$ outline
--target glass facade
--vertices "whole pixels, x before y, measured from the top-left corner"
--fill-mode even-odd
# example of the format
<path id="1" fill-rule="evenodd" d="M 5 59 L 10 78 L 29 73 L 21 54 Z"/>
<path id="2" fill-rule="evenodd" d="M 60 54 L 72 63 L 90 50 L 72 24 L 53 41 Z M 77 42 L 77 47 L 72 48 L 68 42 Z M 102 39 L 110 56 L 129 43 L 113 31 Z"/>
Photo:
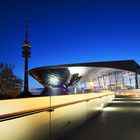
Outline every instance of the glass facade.
<path id="1" fill-rule="evenodd" d="M 111 90 L 128 89 L 134 89 L 136 86 L 136 76 L 135 72 L 123 71 L 115 71 L 111 73 L 104 74 L 101 76 L 94 78 L 96 79 L 91 79 L 87 81 L 80 81 L 72 87 L 69 88 L 69 90 L 72 94 L 73 92 L 76 93 L 82 93 L 99 92 L 101 90 Z M 137 75 L 138 79 L 138 87 L 140 87 L 140 75 Z"/>

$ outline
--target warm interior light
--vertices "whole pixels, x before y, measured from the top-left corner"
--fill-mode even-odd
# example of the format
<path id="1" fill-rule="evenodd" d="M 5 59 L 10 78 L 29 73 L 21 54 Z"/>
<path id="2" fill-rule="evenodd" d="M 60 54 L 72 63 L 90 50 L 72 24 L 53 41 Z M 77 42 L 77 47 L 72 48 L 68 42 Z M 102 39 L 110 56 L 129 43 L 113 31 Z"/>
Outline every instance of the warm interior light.
<path id="1" fill-rule="evenodd" d="M 92 80 L 90 80 L 89 83 L 90 88 L 93 88 L 94 86 L 94 81 Z"/>

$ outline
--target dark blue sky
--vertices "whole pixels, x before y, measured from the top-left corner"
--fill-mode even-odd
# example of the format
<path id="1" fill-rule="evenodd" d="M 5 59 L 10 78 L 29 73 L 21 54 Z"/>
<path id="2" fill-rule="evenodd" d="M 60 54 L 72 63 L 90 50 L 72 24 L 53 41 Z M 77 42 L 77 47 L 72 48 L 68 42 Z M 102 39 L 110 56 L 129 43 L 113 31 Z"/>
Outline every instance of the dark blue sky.
<path id="1" fill-rule="evenodd" d="M 29 69 L 36 67 L 41 66 L 72 63 L 117 60 L 130 59 L 134 59 L 140 64 L 140 1 L 138 0 L 68 0 L 0 0 L 0 62 L 12 63 L 16 65 L 14 71 L 16 75 L 23 79 L 23 67 L 24 61 L 21 54 L 22 44 L 24 40 L 25 36 L 25 19 L 28 15 L 29 23 L 29 38 L 32 48 L 32 56 L 29 60 Z M 39 87 L 38 83 L 30 77 L 30 88 Z"/>

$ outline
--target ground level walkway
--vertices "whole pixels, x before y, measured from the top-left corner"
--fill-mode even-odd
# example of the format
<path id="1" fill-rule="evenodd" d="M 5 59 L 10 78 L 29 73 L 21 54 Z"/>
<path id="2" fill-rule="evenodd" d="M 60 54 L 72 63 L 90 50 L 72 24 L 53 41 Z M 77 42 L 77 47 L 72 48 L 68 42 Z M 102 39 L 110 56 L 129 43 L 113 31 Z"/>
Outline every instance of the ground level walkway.
<path id="1" fill-rule="evenodd" d="M 64 136 L 61 140 L 140 140 L 140 98 L 116 98 L 109 106 L 105 107 L 101 113 L 100 113 L 95 117 L 71 132 Z"/>

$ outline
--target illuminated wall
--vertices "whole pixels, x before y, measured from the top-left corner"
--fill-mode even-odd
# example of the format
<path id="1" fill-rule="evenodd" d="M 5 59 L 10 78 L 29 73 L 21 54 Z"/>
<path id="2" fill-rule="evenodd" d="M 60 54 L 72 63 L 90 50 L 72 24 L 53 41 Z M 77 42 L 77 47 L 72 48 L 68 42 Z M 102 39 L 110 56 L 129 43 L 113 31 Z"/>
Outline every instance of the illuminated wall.
<path id="1" fill-rule="evenodd" d="M 20 99 L 8 100 L 1 100 L 0 103 L 0 140 L 45 140 L 43 139 L 50 140 L 55 140 L 59 137 L 60 137 L 67 132 L 78 126 L 94 115 L 114 99 L 114 94 L 115 93 L 107 91 L 109 92 L 105 92 L 98 94 L 94 93 L 88 94 L 67 95 L 57 96 L 53 96 L 33 98 Z"/>

